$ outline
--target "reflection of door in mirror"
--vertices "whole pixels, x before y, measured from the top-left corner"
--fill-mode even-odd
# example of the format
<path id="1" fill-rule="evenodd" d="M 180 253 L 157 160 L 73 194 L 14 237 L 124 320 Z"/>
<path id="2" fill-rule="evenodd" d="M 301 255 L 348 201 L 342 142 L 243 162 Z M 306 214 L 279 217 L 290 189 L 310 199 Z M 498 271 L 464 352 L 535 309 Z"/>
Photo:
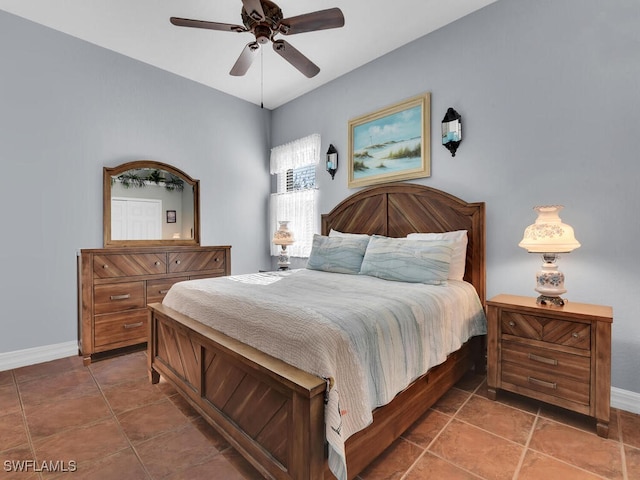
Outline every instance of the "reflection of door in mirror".
<path id="1" fill-rule="evenodd" d="M 161 238 L 162 234 L 162 204 L 161 200 L 151 199 L 112 198 L 112 239 L 117 240 L 150 240 Z"/>
<path id="2" fill-rule="evenodd" d="M 151 169 L 139 169 L 125 172 L 120 175 L 112 177 L 111 196 L 111 240 L 156 240 L 193 239 L 193 188 L 173 176 L 165 179 L 168 172 Z M 165 211 L 176 211 L 175 217 L 167 218 Z M 153 174 L 161 175 L 160 180 L 153 180 Z M 137 181 L 130 181 L 133 177 Z"/>

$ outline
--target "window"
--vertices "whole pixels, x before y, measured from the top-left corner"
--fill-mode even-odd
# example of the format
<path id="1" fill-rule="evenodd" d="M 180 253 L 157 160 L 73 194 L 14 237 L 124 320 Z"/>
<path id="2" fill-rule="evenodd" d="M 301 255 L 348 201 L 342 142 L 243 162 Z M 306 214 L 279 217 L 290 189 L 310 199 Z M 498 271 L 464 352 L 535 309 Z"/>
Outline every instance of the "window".
<path id="1" fill-rule="evenodd" d="M 271 194 L 271 218 L 269 236 L 271 247 L 271 254 L 275 256 L 279 253 L 279 247 L 271 243 L 271 239 L 279 221 L 289 220 L 289 227 L 294 234 L 296 242 L 288 248 L 289 255 L 293 257 L 308 257 L 310 253 L 313 235 L 319 231 L 319 215 L 317 209 L 317 193 L 315 173 L 320 157 L 320 136 L 316 134 L 273 149 L 271 153 L 271 173 L 277 175 L 277 193 Z"/>

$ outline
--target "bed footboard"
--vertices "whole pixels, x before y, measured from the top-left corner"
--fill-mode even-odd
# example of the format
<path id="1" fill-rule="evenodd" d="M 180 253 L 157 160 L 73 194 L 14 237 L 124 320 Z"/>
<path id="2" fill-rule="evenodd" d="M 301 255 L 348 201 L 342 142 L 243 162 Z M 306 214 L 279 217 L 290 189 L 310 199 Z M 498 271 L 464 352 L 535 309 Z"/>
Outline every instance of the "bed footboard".
<path id="1" fill-rule="evenodd" d="M 157 384 L 160 375 L 164 376 L 189 402 L 210 423 L 267 478 L 303 480 L 323 478 L 325 461 L 324 450 L 324 393 L 326 385 L 323 380 L 294 368 L 283 362 L 226 336 L 160 304 L 150 304 L 150 340 L 148 346 L 149 375 L 152 382 Z"/>

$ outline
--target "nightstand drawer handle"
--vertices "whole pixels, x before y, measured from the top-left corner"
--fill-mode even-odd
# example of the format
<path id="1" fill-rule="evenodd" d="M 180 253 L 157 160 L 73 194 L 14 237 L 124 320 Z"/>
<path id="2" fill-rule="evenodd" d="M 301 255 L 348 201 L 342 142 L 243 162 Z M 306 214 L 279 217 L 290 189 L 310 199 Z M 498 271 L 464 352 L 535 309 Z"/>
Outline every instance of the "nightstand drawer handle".
<path id="1" fill-rule="evenodd" d="M 557 384 L 554 382 L 549 382 L 537 379 L 533 377 L 528 377 L 528 382 L 538 386 L 540 386 L 553 389 L 557 389 Z"/>
<path id="2" fill-rule="evenodd" d="M 178 265 L 182 262 L 180 260 L 176 260 L 175 263 L 177 265 Z"/>
<path id="3" fill-rule="evenodd" d="M 161 264 L 161 262 L 160 261 L 156 261 L 155 264 L 156 266 L 160 266 Z"/>
<path id="4" fill-rule="evenodd" d="M 167 289 L 163 289 L 165 290 L 159 290 L 159 292 L 157 292 L 161 295 L 164 295 L 168 293 L 169 290 Z"/>
<path id="5" fill-rule="evenodd" d="M 514 321 L 509 321 L 509 325 L 510 327 L 514 327 L 516 325 Z"/>
<path id="6" fill-rule="evenodd" d="M 541 356 L 534 354 L 530 353 L 529 352 L 528 357 L 530 360 L 550 365 L 558 365 L 558 360 L 556 359 Z"/>
<path id="7" fill-rule="evenodd" d="M 139 327 L 143 325 L 143 322 L 136 322 L 138 323 L 129 324 L 125 324 L 124 327 L 126 329 L 135 328 Z"/>
<path id="8" fill-rule="evenodd" d="M 123 300 L 128 299 L 130 298 L 130 294 L 124 294 L 120 295 L 111 295 L 110 298 L 112 300 Z"/>
<path id="9" fill-rule="evenodd" d="M 579 334 L 577 332 L 573 332 L 572 335 L 573 338 L 579 338 Z"/>

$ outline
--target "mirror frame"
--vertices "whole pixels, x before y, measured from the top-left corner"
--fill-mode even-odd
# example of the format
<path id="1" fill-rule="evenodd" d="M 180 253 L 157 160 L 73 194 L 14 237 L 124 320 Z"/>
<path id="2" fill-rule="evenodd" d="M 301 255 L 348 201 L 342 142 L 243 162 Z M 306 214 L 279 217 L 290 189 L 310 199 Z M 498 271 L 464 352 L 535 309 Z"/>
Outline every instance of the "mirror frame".
<path id="1" fill-rule="evenodd" d="M 200 209 L 199 180 L 192 178 L 184 172 L 177 168 L 167 164 L 150 160 L 140 160 L 125 163 L 115 167 L 103 167 L 103 241 L 104 247 L 172 246 L 189 246 L 200 245 Z M 124 240 L 113 240 L 111 237 L 111 178 L 133 169 L 140 169 L 145 168 L 164 170 L 180 178 L 193 187 L 193 206 L 194 230 L 192 239 Z"/>

